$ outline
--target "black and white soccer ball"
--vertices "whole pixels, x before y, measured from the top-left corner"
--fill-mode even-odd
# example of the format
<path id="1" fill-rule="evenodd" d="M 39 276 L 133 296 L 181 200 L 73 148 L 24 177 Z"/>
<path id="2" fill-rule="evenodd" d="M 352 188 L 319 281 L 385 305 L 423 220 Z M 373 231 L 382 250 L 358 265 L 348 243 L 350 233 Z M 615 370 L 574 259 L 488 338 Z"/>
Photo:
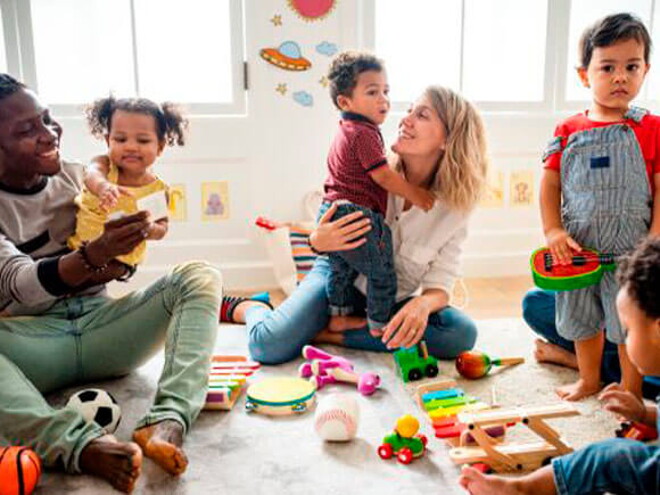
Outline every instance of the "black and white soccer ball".
<path id="1" fill-rule="evenodd" d="M 100 389 L 86 389 L 77 392 L 70 397 L 66 406 L 75 409 L 80 412 L 84 419 L 88 422 L 95 422 L 109 433 L 113 433 L 117 428 L 121 419 L 121 410 L 118 404 L 112 395 L 107 391 Z"/>

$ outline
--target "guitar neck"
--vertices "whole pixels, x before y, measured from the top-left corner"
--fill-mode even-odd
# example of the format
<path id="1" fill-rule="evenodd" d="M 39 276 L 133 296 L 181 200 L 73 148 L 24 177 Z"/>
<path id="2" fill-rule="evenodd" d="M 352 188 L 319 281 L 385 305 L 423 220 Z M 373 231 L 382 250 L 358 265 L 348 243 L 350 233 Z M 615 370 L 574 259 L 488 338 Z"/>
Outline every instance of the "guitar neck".
<path id="1" fill-rule="evenodd" d="M 601 254 L 597 255 L 589 255 L 591 256 L 577 255 L 572 257 L 572 265 L 582 265 L 588 262 L 588 261 L 597 260 L 599 264 L 604 265 L 612 265 L 616 263 L 616 256 L 612 254 Z"/>

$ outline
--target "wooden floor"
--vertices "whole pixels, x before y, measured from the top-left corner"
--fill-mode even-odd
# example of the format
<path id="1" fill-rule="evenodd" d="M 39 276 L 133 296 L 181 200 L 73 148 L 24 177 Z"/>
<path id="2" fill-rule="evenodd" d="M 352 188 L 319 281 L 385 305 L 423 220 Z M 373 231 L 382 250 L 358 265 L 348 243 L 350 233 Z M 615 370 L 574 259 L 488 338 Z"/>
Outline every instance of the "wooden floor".
<path id="1" fill-rule="evenodd" d="M 492 278 L 479 278 L 465 279 L 464 282 L 468 292 L 468 301 L 464 309 L 471 317 L 480 319 L 489 318 L 518 317 L 522 315 L 521 302 L 523 297 L 528 290 L 533 287 L 531 276 L 518 276 L 514 277 Z M 460 295 L 460 283 L 455 291 L 456 300 Z"/>
<path id="2" fill-rule="evenodd" d="M 462 309 L 472 317 L 478 319 L 493 318 L 516 317 L 521 316 L 521 301 L 526 291 L 532 287 L 532 281 L 530 276 L 517 276 L 515 277 L 491 278 L 467 278 L 456 284 L 453 300 L 453 304 Z M 270 291 L 272 301 L 276 306 L 285 298 L 285 294 L 279 289 L 265 289 Z M 240 295 L 248 295 L 256 291 L 240 291 Z"/>

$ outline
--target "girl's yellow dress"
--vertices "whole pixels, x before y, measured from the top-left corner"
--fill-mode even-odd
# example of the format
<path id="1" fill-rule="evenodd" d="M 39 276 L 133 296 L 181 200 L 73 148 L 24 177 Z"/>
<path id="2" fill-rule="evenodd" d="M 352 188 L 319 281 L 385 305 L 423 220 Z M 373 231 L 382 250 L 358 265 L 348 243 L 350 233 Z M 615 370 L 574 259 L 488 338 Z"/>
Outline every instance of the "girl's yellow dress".
<path id="1" fill-rule="evenodd" d="M 76 197 L 75 202 L 78 207 L 76 231 L 68 240 L 68 246 L 72 249 L 78 249 L 84 241 L 90 241 L 96 239 L 103 233 L 104 225 L 108 220 L 109 216 L 116 212 L 122 212 L 126 214 L 132 214 L 138 212 L 137 200 L 160 191 L 167 191 L 168 187 L 164 182 L 157 178 L 152 183 L 138 187 L 126 187 L 133 195 L 120 195 L 117 205 L 111 211 L 104 211 L 100 206 L 100 199 L 85 187 L 82 192 Z M 119 256 L 115 259 L 131 266 L 135 266 L 143 261 L 146 249 L 146 241 L 142 241 L 132 252 L 125 255 Z M 119 171 L 115 165 L 111 163 L 107 179 L 111 183 L 118 184 Z"/>

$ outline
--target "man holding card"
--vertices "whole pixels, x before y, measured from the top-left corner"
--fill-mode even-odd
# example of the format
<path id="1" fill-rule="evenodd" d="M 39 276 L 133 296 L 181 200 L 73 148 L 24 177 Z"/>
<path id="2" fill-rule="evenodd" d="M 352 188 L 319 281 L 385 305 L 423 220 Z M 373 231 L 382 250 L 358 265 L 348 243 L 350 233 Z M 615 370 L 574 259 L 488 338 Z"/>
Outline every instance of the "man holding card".
<path id="1" fill-rule="evenodd" d="M 222 286 L 220 273 L 204 261 L 180 264 L 148 287 L 115 300 L 106 295 L 105 284 L 127 274 L 127 265 L 116 259 L 131 252 L 154 232 L 158 213 L 139 211 L 105 223 L 99 236 L 70 251 L 66 241 L 74 233 L 76 214 L 74 199 L 82 190 L 83 166 L 61 160 L 59 147 L 62 129 L 32 91 L 8 74 L 0 74 L 0 438 L 14 445 L 31 445 L 46 467 L 58 467 L 72 473 L 88 473 L 105 479 L 120 491 L 132 492 L 141 469 L 142 455 L 146 455 L 172 475 L 184 473 L 188 462 L 181 444 L 205 402 L 208 367 L 215 343 Z M 68 386 L 125 375 L 145 362 L 165 344 L 167 352 L 154 403 L 135 427 L 132 437 L 136 443 L 118 440 L 94 423 L 87 423 L 77 411 L 68 408 L 52 409 L 41 394 Z"/>

